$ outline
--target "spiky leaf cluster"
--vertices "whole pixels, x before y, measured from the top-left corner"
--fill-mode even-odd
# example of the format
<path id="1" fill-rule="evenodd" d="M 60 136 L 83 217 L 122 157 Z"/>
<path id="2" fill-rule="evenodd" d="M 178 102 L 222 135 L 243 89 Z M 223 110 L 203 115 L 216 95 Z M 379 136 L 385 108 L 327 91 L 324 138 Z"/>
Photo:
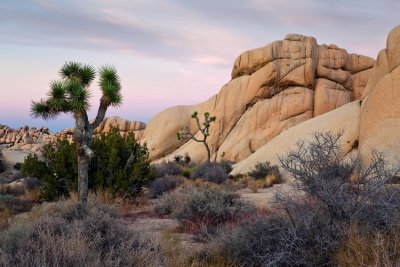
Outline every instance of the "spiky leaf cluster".
<path id="1" fill-rule="evenodd" d="M 122 100 L 122 95 L 120 91 L 121 87 L 119 77 L 117 73 L 115 68 L 112 66 L 103 66 L 99 71 L 100 77 L 99 81 L 99 85 L 103 93 L 103 98 L 107 101 L 109 105 L 115 106 L 119 106 L 121 104 Z"/>
<path id="2" fill-rule="evenodd" d="M 88 88 L 94 79 L 96 72 L 94 68 L 90 65 L 73 62 L 67 62 L 62 67 L 59 72 L 61 79 L 51 82 L 50 87 L 50 91 L 47 99 L 42 99 L 39 101 L 32 101 L 31 113 L 34 118 L 40 117 L 46 119 L 51 119 L 62 113 L 66 113 L 70 112 L 74 114 L 79 114 L 85 112 L 89 107 L 90 92 Z M 116 106 L 120 104 L 122 100 L 122 96 L 120 92 L 121 88 L 119 78 L 114 67 L 108 66 L 104 66 L 99 70 L 100 78 L 99 84 L 102 91 L 106 106 L 112 105 Z"/>

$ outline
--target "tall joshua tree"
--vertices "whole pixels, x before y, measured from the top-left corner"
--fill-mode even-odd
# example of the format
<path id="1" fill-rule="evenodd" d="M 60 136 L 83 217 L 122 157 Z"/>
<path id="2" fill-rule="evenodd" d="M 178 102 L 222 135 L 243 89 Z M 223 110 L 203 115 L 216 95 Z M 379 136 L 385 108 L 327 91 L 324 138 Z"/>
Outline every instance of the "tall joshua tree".
<path id="1" fill-rule="evenodd" d="M 79 202 L 83 203 L 87 201 L 88 193 L 88 171 L 89 159 L 93 156 L 93 152 L 90 148 L 90 144 L 93 137 L 93 131 L 103 120 L 109 106 L 120 106 L 122 99 L 120 81 L 115 68 L 111 66 L 104 66 L 99 69 L 99 86 L 102 92 L 97 115 L 94 121 L 90 123 L 88 118 L 87 111 L 89 107 L 89 102 L 90 94 L 89 87 L 96 75 L 96 70 L 90 65 L 73 62 L 68 62 L 64 64 L 59 72 L 61 79 L 52 81 L 50 85 L 51 89 L 47 99 L 42 99 L 37 102 L 32 100 L 31 113 L 34 118 L 40 117 L 44 119 L 52 119 L 63 113 L 69 113 L 75 118 L 75 125 L 74 138 L 77 144 L 78 166 L 78 196 Z"/>
<path id="2" fill-rule="evenodd" d="M 207 139 L 210 134 L 209 130 L 210 130 L 211 123 L 215 121 L 217 117 L 213 116 L 210 116 L 209 112 L 205 112 L 204 115 L 204 121 L 202 125 L 201 126 L 200 120 L 198 116 L 198 112 L 196 111 L 195 110 L 191 116 L 191 118 L 195 119 L 198 129 L 202 135 L 202 139 L 198 139 L 192 132 L 191 134 L 189 127 L 182 128 L 177 134 L 177 139 L 180 140 L 187 140 L 191 139 L 197 142 L 203 143 L 207 151 L 208 161 L 209 162 L 210 162 L 211 156 L 211 152 L 209 146 L 207 142 Z"/>

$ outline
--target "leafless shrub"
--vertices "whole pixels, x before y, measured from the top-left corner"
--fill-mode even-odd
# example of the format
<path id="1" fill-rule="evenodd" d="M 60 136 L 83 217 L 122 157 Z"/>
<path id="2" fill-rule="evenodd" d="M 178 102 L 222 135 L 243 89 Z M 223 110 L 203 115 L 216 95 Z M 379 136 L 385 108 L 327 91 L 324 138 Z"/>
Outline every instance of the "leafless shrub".
<path id="1" fill-rule="evenodd" d="M 342 133 L 333 134 L 327 131 L 326 133 L 315 133 L 312 141 L 307 145 L 304 141 L 300 141 L 297 148 L 289 152 L 281 161 L 282 167 L 295 178 L 294 190 L 288 194 L 277 196 L 278 202 L 283 203 L 287 209 L 296 210 L 299 203 L 299 198 L 302 194 L 308 197 L 310 205 L 317 205 L 326 213 L 331 224 L 349 224 L 353 220 L 366 226 L 377 227 L 392 227 L 399 223 L 400 199 L 399 195 L 400 191 L 397 187 L 388 186 L 388 182 L 399 173 L 399 169 L 388 168 L 384 156 L 376 151 L 372 152 L 372 164 L 361 169 L 359 158 L 343 159 L 340 144 Z"/>
<path id="2" fill-rule="evenodd" d="M 229 175 L 228 175 L 231 170 L 231 166 L 229 162 L 219 163 L 212 163 L 208 162 L 199 165 L 192 174 L 190 178 L 201 178 L 207 181 L 213 182 L 218 184 L 222 183 L 226 180 L 228 179 Z"/>
<path id="3" fill-rule="evenodd" d="M 203 232 L 203 233 L 208 232 L 213 228 L 227 221 L 237 218 L 246 213 L 252 212 L 254 208 L 251 204 L 240 201 L 237 195 L 231 192 L 221 191 L 212 188 L 192 187 L 175 191 L 163 195 L 157 202 L 155 208 L 156 212 L 163 214 L 170 214 L 178 220 L 184 229 L 198 233 Z"/>
<path id="4" fill-rule="evenodd" d="M 164 177 L 168 175 L 172 175 L 174 176 L 181 175 L 181 169 L 182 169 L 181 165 L 174 161 L 168 161 L 170 162 L 165 162 L 155 165 L 155 176 L 156 178 L 160 178 Z"/>
<path id="5" fill-rule="evenodd" d="M 324 266 L 329 264 L 330 260 L 330 252 L 332 248 L 336 243 L 334 237 L 326 234 L 324 231 L 325 222 L 317 216 L 312 217 L 307 223 L 294 225 L 283 216 L 277 214 L 273 215 L 268 215 L 257 216 L 234 227 L 222 229 L 212 242 L 212 254 L 224 255 L 227 259 L 234 260 L 241 266 Z"/>
<path id="6" fill-rule="evenodd" d="M 129 231 L 115 219 L 113 211 L 106 207 L 100 206 L 94 204 L 80 205 L 60 203 L 61 204 L 53 208 L 51 214 L 44 214 L 31 221 L 26 221 L 16 224 L 1 234 L 0 243 L 0 266 L 138 266 L 158 266 L 161 259 L 158 244 L 142 239 L 139 234 Z"/>
<path id="7" fill-rule="evenodd" d="M 178 176 L 166 175 L 166 176 L 158 178 L 151 182 L 150 187 L 149 185 L 150 192 L 150 196 L 151 198 L 155 198 L 169 191 L 174 189 L 181 184 L 182 184 L 185 178 L 180 176 Z"/>
<path id="8" fill-rule="evenodd" d="M 340 143 L 342 134 L 328 133 L 315 133 L 310 143 L 301 140 L 296 147 L 280 159 L 284 169 L 294 177 L 293 190 L 286 192 L 281 192 L 276 195 L 276 212 L 271 215 L 260 216 L 237 226 L 220 231 L 213 243 L 218 253 L 231 259 L 235 259 L 244 266 L 338 266 L 340 252 L 346 253 L 354 249 L 360 249 L 356 253 L 364 255 L 363 248 L 358 248 L 348 241 L 351 234 L 351 225 L 355 224 L 359 226 L 357 234 L 361 236 L 364 241 L 369 241 L 368 246 L 374 246 L 381 250 L 375 258 L 386 256 L 385 260 L 375 262 L 399 262 L 400 255 L 393 252 L 393 248 L 385 252 L 388 237 L 397 235 L 400 227 L 400 187 L 388 184 L 399 173 L 397 169 L 388 168 L 383 155 L 376 152 L 372 152 L 372 164 L 361 169 L 360 161 L 356 158 L 343 159 Z M 362 266 L 362 261 L 349 261 L 358 266 Z M 384 241 L 373 244 L 379 236 Z"/>

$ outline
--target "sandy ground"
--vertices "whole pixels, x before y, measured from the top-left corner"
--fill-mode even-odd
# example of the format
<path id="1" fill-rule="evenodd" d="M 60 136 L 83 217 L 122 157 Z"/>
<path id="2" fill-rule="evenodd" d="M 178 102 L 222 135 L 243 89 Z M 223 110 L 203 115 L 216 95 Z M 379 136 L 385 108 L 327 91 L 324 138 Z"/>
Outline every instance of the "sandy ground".
<path id="1" fill-rule="evenodd" d="M 266 207 L 271 204 L 272 204 L 274 200 L 274 196 L 276 192 L 288 192 L 292 186 L 288 183 L 284 183 L 282 184 L 277 184 L 272 187 L 268 188 L 260 189 L 255 193 L 251 192 L 251 190 L 247 188 L 242 190 L 239 190 L 238 193 L 242 199 L 246 200 L 261 208 Z"/>

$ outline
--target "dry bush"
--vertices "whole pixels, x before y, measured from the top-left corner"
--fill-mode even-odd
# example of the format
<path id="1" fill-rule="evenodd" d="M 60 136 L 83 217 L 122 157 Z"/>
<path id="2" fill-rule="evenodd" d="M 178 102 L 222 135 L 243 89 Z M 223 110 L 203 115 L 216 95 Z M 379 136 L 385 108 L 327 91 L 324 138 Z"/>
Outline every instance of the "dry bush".
<path id="1" fill-rule="evenodd" d="M 30 211 L 34 203 L 31 200 L 25 199 L 19 196 L 19 197 L 9 194 L 1 194 L 0 197 L 0 229 L 4 229 L 9 226 L 10 223 L 14 216 L 17 214 L 25 212 Z"/>
<path id="2" fill-rule="evenodd" d="M 153 165 L 155 168 L 155 178 L 161 178 L 169 175 L 174 176 L 182 175 L 181 174 L 182 166 L 176 162 L 174 161 L 171 161 L 167 162 L 163 162 L 159 164 Z"/>
<path id="3" fill-rule="evenodd" d="M 226 161 L 227 162 L 215 163 L 211 163 L 209 162 L 201 164 L 195 169 L 191 175 L 191 178 L 196 179 L 196 178 L 200 178 L 210 182 L 214 182 L 215 183 L 220 184 L 227 180 L 229 177 L 229 173 L 232 169 L 231 167 L 231 163 Z"/>
<path id="4" fill-rule="evenodd" d="M 343 160 L 340 148 L 341 134 L 315 133 L 311 143 L 300 141 L 297 147 L 287 153 L 281 160 L 282 167 L 295 178 L 292 190 L 276 194 L 276 205 L 277 211 L 273 214 L 267 214 L 226 229 L 222 229 L 214 239 L 211 254 L 216 253 L 237 261 L 244 266 L 336 266 L 340 263 L 346 266 L 362 266 L 362 264 L 382 266 L 391 266 L 398 261 L 398 236 L 400 225 L 400 188 L 387 184 L 399 173 L 397 169 L 391 169 L 386 166 L 384 158 L 381 154 L 373 152 L 371 165 L 361 169 L 358 158 Z M 359 226 L 356 237 L 350 232 L 352 223 Z M 362 261 L 356 257 L 365 257 Z"/>
<path id="5" fill-rule="evenodd" d="M 342 245 L 340 247 L 336 256 L 338 265 L 343 267 L 362 266 L 385 266 L 389 267 L 394 266 L 400 266 L 400 231 L 398 230 L 390 234 L 377 232 L 366 234 L 360 234 L 359 227 L 352 225 L 351 229 Z"/>
<path id="6" fill-rule="evenodd" d="M 310 218 L 307 223 L 305 222 L 293 225 L 291 221 L 279 214 L 270 214 L 266 215 L 256 215 L 239 224 L 220 230 L 212 242 L 210 252 L 211 256 L 216 255 L 222 255 L 229 260 L 234 261 L 241 266 L 322 266 L 329 265 L 332 247 L 335 246 L 335 237 L 324 231 L 326 222 L 317 215 Z"/>
<path id="7" fill-rule="evenodd" d="M 6 184 L 0 184 L 0 194 L 4 195 L 5 194 L 9 194 L 17 196 L 23 194 L 25 190 L 25 186 L 24 186 L 21 184 L 14 185 Z"/>
<path id="8" fill-rule="evenodd" d="M 278 166 L 274 165 L 271 165 L 268 161 L 264 163 L 257 163 L 254 167 L 247 175 L 257 180 L 260 179 L 265 179 L 269 176 L 274 177 L 273 180 L 281 182 L 281 177 Z"/>
<path id="9" fill-rule="evenodd" d="M 184 182 L 185 178 L 181 176 L 175 176 L 167 175 L 163 177 L 157 178 L 153 181 L 151 183 L 149 186 L 150 193 L 149 196 L 151 198 L 155 198 L 162 195 L 163 194 L 174 189 Z"/>
<path id="10" fill-rule="evenodd" d="M 116 220 L 114 211 L 108 207 L 91 203 L 85 205 L 66 202 L 61 202 L 45 206 L 41 210 L 36 212 L 36 216 L 15 224 L 1 234 L 0 243 L 0 266 L 140 266 L 159 266 L 161 261 L 159 244 L 143 239 L 140 235 L 129 230 Z"/>
<path id="11" fill-rule="evenodd" d="M 187 188 L 181 188 L 175 191 L 165 194 L 156 201 L 155 211 L 160 214 L 169 214 L 178 220 L 183 228 L 188 231 L 198 233 L 202 232 L 204 233 L 213 231 L 215 227 L 228 221 L 238 219 L 245 214 L 254 211 L 254 207 L 250 204 L 239 200 L 237 195 L 231 192 L 221 191 L 212 188 L 194 187 Z"/>

